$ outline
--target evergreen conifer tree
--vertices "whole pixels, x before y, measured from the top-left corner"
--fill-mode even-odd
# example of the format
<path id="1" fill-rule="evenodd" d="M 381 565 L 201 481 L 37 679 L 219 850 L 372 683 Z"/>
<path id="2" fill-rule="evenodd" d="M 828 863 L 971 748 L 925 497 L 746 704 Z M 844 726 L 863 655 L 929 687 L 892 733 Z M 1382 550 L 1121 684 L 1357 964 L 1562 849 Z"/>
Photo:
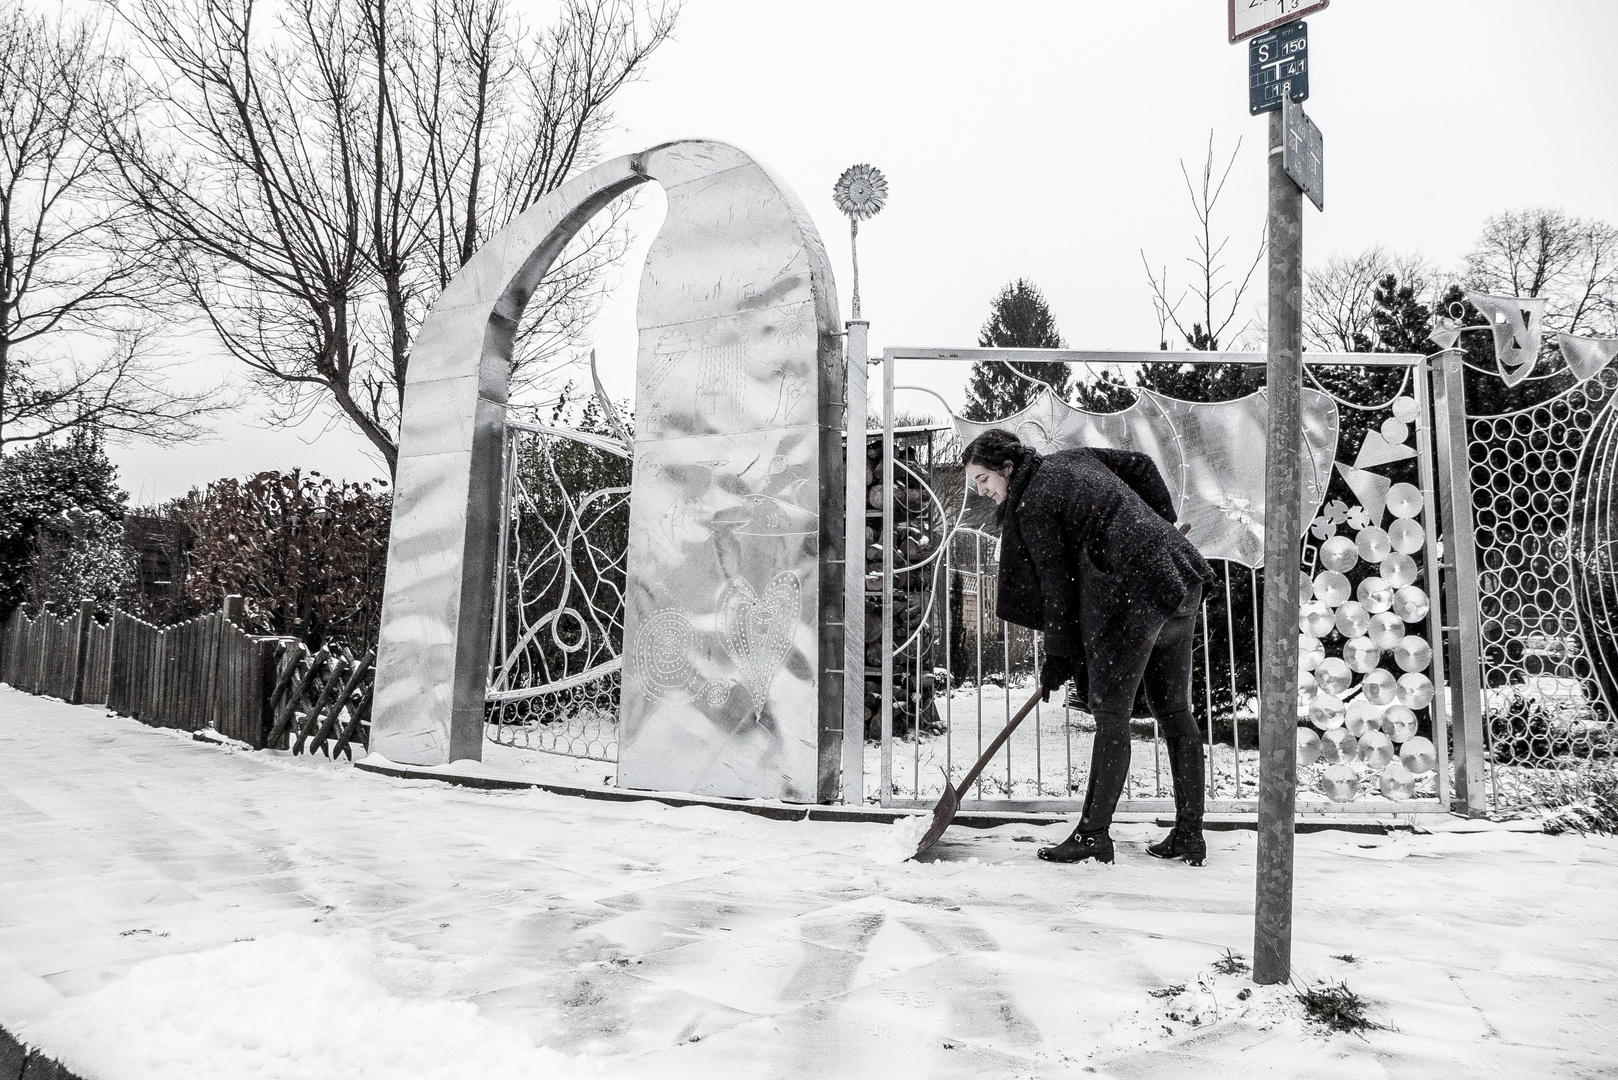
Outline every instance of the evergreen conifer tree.
<path id="1" fill-rule="evenodd" d="M 1057 362 L 981 362 L 974 363 L 969 376 L 964 419 L 981 422 L 1004 418 L 1028 406 L 1037 396 L 1043 382 L 1062 400 L 1067 400 L 1072 378 L 1068 364 Z M 979 336 L 980 348 L 1064 348 L 1064 344 L 1043 294 L 1035 284 L 1022 277 L 1004 287 L 991 303 L 991 313 Z"/>

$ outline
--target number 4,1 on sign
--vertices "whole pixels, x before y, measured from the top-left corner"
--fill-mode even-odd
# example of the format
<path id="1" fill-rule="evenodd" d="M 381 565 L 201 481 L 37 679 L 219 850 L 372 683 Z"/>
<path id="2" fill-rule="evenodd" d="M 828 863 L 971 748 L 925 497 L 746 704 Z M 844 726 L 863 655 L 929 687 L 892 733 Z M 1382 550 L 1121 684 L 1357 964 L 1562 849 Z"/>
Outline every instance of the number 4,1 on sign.
<path id="1" fill-rule="evenodd" d="M 1227 0 L 1229 17 L 1229 42 L 1234 43 L 1326 8 L 1330 0 Z"/>

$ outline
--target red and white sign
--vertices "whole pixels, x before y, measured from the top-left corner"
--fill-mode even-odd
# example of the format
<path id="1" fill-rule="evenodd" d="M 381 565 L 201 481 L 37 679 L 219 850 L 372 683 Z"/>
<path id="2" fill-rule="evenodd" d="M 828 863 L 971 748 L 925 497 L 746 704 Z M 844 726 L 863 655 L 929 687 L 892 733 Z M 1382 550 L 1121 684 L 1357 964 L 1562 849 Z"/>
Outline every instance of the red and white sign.
<path id="1" fill-rule="evenodd" d="M 1298 19 L 1327 7 L 1330 0 L 1227 0 L 1229 16 L 1229 42 L 1234 43 Z"/>

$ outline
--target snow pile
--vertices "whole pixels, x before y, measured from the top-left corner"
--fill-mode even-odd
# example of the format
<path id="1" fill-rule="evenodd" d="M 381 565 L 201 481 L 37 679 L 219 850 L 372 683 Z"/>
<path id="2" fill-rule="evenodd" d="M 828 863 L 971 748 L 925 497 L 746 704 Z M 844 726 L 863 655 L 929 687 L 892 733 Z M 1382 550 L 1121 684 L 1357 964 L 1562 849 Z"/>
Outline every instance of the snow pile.
<path id="1" fill-rule="evenodd" d="M 599 1073 L 599 1064 L 534 1045 L 529 1037 L 480 1017 L 473 1003 L 400 998 L 382 984 L 413 964 L 379 955 L 379 946 L 368 934 L 352 932 L 326 938 L 292 934 L 234 943 L 206 952 L 160 957 L 137 965 L 125 978 L 72 1001 L 53 1016 L 19 1027 L 18 1035 L 30 1043 L 47 1047 L 80 1075 L 135 1080 L 181 1077 L 273 1077 L 277 1080 L 361 1078 L 537 1078 L 585 1076 Z"/>
<path id="2" fill-rule="evenodd" d="M 932 814 L 918 814 L 902 816 L 889 825 L 856 844 L 854 850 L 874 862 L 892 865 L 903 863 L 916 855 L 918 846 L 932 824 Z"/>

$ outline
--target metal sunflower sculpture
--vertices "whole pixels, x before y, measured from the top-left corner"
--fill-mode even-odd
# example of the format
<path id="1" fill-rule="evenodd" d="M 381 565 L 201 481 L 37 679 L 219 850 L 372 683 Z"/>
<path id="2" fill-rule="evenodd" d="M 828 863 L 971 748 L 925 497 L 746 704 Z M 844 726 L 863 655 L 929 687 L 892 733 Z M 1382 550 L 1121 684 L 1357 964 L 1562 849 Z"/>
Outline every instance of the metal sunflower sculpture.
<path id="1" fill-rule="evenodd" d="M 888 192 L 887 181 L 879 170 L 867 164 L 857 164 L 845 170 L 834 185 L 833 196 L 838 209 L 849 217 L 851 225 L 851 254 L 853 261 L 853 287 L 852 318 L 860 319 L 859 275 L 857 257 L 857 234 L 859 221 L 875 216 L 884 207 Z"/>

